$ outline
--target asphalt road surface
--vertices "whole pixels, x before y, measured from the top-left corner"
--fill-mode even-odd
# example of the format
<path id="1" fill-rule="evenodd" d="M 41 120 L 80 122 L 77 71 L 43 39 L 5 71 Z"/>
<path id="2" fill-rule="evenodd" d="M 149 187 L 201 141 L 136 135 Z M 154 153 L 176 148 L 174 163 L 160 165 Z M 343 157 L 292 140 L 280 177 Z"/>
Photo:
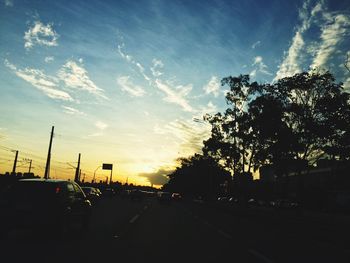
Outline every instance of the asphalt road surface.
<path id="1" fill-rule="evenodd" d="M 89 230 L 83 234 L 73 230 L 68 238 L 61 240 L 47 233 L 46 238 L 37 237 L 35 233 L 16 233 L 1 243 L 1 262 L 185 262 L 258 262 L 262 263 L 283 262 L 350 262 L 350 234 L 348 226 L 350 222 L 345 219 L 325 218 L 309 215 L 299 215 L 289 211 L 285 212 L 228 209 L 223 207 L 192 201 L 170 202 L 172 203 L 160 202 L 154 198 L 145 198 L 139 201 L 125 199 L 118 197 L 102 199 L 94 208 Z"/>

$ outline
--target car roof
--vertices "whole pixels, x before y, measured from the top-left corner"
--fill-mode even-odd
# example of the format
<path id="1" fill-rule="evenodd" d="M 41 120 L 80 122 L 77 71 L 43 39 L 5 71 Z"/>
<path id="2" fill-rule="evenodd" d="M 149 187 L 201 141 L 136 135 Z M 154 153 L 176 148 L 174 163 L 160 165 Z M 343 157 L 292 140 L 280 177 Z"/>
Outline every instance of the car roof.
<path id="1" fill-rule="evenodd" d="M 53 183 L 57 183 L 68 182 L 68 180 L 58 179 L 44 179 L 38 178 L 35 178 L 31 179 L 21 179 L 17 181 L 22 182 L 40 182 Z M 69 182 L 71 182 L 70 180 Z"/>

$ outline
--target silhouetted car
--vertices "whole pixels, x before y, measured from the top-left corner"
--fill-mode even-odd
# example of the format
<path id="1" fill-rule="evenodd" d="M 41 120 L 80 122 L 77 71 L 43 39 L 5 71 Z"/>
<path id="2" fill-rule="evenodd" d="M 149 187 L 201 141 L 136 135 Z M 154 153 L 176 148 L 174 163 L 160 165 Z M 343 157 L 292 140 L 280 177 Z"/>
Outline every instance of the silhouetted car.
<path id="1" fill-rule="evenodd" d="M 182 200 L 182 197 L 180 193 L 172 193 L 172 197 L 171 195 L 172 199 L 173 200 L 178 201 Z"/>
<path id="2" fill-rule="evenodd" d="M 133 189 L 129 191 L 129 196 L 131 200 L 135 200 L 140 201 L 143 199 L 143 195 L 144 193 L 138 189 Z"/>
<path id="3" fill-rule="evenodd" d="M 169 192 L 165 192 L 159 191 L 157 194 L 157 199 L 160 201 L 164 201 L 168 202 L 172 200 L 172 194 Z"/>
<path id="4" fill-rule="evenodd" d="M 98 193 L 101 198 L 102 194 L 102 193 L 100 189 L 99 188 L 95 188 L 97 193 Z"/>
<path id="5" fill-rule="evenodd" d="M 280 209 L 293 209 L 298 208 L 299 204 L 297 202 L 287 199 L 278 199 L 275 204 L 275 208 Z"/>
<path id="6" fill-rule="evenodd" d="M 91 209 L 91 204 L 78 184 L 68 181 L 63 180 L 27 179 L 23 179 L 16 182 L 10 190 L 7 196 L 8 200 L 8 204 L 6 213 L 8 234 L 12 231 L 25 230 L 32 230 L 36 233 L 54 233 L 60 236 L 64 235 L 71 230 L 82 230 L 88 227 L 89 220 Z"/>
<path id="7" fill-rule="evenodd" d="M 92 187 L 91 187 L 83 186 L 85 187 L 81 187 L 87 197 L 90 201 L 90 202 L 94 204 L 97 203 L 100 198 L 100 195 L 96 188 Z"/>
<path id="8" fill-rule="evenodd" d="M 114 194 L 116 194 L 114 189 L 109 187 L 108 187 L 104 189 L 103 188 L 102 193 L 104 197 L 112 197 L 116 195 Z"/>
<path id="9" fill-rule="evenodd" d="M 228 196 L 219 196 L 217 199 L 218 202 L 221 203 L 225 203 L 229 202 L 230 197 Z"/>

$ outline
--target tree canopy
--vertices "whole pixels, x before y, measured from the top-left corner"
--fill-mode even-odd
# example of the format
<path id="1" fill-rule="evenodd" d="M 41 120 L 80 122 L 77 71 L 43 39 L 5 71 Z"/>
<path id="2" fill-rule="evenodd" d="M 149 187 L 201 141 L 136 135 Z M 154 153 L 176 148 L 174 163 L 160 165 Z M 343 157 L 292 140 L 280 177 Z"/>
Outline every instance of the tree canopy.
<path id="1" fill-rule="evenodd" d="M 328 72 L 305 72 L 289 77 L 283 78 L 272 84 L 260 84 L 256 82 L 250 82 L 249 75 L 241 75 L 237 77 L 227 77 L 222 80 L 222 86 L 228 86 L 229 90 L 226 96 L 228 107 L 225 112 L 205 117 L 212 125 L 212 136 L 204 142 L 204 153 L 226 164 L 225 166 L 235 173 L 251 172 L 252 168 L 258 169 L 263 164 L 273 164 L 286 168 L 300 164 L 307 165 L 313 165 L 319 158 L 327 158 L 341 160 L 348 160 L 350 147 L 349 139 L 350 113 L 349 93 L 345 92 L 341 83 L 336 83 L 332 74 Z"/>
<path id="2" fill-rule="evenodd" d="M 313 71 L 300 73 L 293 76 L 280 79 L 274 83 L 259 83 L 250 81 L 249 75 L 241 75 L 237 77 L 230 76 L 222 79 L 221 85 L 230 88 L 225 97 L 228 108 L 223 112 L 204 116 L 204 120 L 208 121 L 211 125 L 211 137 L 204 141 L 203 155 L 196 154 L 191 157 L 181 159 L 180 166 L 169 176 L 170 180 L 166 187 L 168 189 L 176 189 L 183 192 L 210 193 L 218 191 L 218 186 L 228 175 L 224 173 L 224 169 L 234 176 L 248 174 L 266 164 L 273 164 L 278 176 L 292 171 L 301 170 L 313 165 L 321 158 L 344 161 L 350 159 L 350 96 L 348 92 L 344 91 L 342 83 L 336 83 L 333 75 L 329 72 L 321 72 Z"/>

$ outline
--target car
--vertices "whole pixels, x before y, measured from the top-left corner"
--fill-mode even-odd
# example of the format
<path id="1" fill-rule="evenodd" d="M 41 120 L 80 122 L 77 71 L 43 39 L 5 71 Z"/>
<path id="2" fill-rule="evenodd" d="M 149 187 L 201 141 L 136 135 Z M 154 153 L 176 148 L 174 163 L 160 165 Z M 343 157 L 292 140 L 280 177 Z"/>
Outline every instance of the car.
<path id="1" fill-rule="evenodd" d="M 172 199 L 172 193 L 168 192 L 161 191 L 157 192 L 157 199 L 161 202 L 170 202 Z"/>
<path id="2" fill-rule="evenodd" d="M 276 207 L 278 209 L 294 209 L 298 208 L 299 205 L 298 202 L 288 199 L 280 199 L 276 200 L 275 208 Z"/>
<path id="3" fill-rule="evenodd" d="M 144 198 L 143 197 L 144 193 L 138 189 L 131 189 L 129 192 L 129 196 L 131 200 L 140 201 Z"/>
<path id="4" fill-rule="evenodd" d="M 97 203 L 100 198 L 100 195 L 96 188 L 92 187 L 85 186 L 81 187 L 85 194 L 92 204 L 93 204 Z"/>
<path id="5" fill-rule="evenodd" d="M 95 188 L 96 192 L 98 193 L 101 198 L 102 194 L 102 193 L 100 189 L 96 187 Z"/>
<path id="6" fill-rule="evenodd" d="M 180 193 L 174 192 L 171 196 L 172 200 L 177 201 L 183 200 L 182 199 L 182 197 Z"/>
<path id="7" fill-rule="evenodd" d="M 116 193 L 114 189 L 110 187 L 107 187 L 103 189 L 102 192 L 102 193 L 104 197 L 108 197 L 110 198 L 115 196 L 116 194 Z"/>
<path id="8" fill-rule="evenodd" d="M 8 201 L 6 209 L 7 234 L 11 234 L 11 232 L 21 230 L 27 231 L 28 230 L 34 233 L 52 233 L 52 236 L 64 237 L 72 230 L 79 230 L 84 231 L 88 228 L 91 211 L 91 203 L 87 198 L 83 191 L 77 183 L 68 180 L 46 179 L 21 179 L 14 184 L 8 192 L 6 197 Z"/>

